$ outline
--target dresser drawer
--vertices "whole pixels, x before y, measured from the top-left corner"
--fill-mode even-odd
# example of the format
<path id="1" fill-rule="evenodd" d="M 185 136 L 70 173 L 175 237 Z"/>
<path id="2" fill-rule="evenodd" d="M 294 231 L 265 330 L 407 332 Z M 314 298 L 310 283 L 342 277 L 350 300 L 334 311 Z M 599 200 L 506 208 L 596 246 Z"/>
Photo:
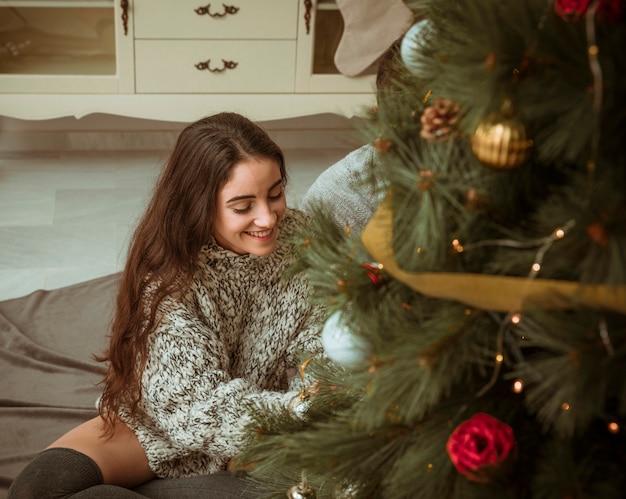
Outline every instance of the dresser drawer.
<path id="1" fill-rule="evenodd" d="M 135 39 L 159 39 L 172 38 L 195 39 L 199 38 L 222 39 L 295 39 L 298 25 L 298 2 L 294 0 L 227 0 L 227 5 L 220 2 L 209 2 L 205 0 L 134 0 L 134 21 Z M 212 18 L 208 12 L 219 15 Z M 226 9 L 232 9 L 230 13 L 226 13 Z"/>
<path id="2" fill-rule="evenodd" d="M 277 93 L 293 92 L 295 87 L 295 71 L 296 41 L 229 41 L 171 40 L 137 40 L 135 44 L 136 93 Z"/>

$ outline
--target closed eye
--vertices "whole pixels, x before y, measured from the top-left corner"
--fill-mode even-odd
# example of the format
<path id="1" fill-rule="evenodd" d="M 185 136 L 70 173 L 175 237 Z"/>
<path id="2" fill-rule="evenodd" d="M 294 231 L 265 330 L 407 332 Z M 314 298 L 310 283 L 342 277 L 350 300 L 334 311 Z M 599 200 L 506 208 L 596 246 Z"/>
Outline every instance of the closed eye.
<path id="1" fill-rule="evenodd" d="M 270 190 L 270 192 L 278 187 L 280 189 L 274 194 L 268 194 L 268 200 L 272 202 L 277 201 L 284 197 L 285 193 L 282 184 L 282 180 L 277 181 Z M 251 211 L 254 203 L 250 203 L 244 207 L 232 207 L 234 213 L 239 214 L 245 214 Z M 254 196 L 242 196 L 231 199 L 229 202 L 238 201 L 242 201 L 245 199 L 254 199 Z"/>
<path id="2" fill-rule="evenodd" d="M 244 208 L 233 208 L 233 211 L 237 214 L 244 214 L 248 212 L 252 209 L 252 203 Z"/>

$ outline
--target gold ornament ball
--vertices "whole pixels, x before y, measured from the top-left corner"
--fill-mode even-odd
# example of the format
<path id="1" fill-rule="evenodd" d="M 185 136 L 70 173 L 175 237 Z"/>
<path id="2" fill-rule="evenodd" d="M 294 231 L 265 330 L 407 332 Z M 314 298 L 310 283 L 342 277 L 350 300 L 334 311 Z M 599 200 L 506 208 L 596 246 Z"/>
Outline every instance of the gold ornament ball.
<path id="1" fill-rule="evenodd" d="M 500 169 L 510 169 L 520 166 L 529 156 L 533 141 L 528 138 L 524 125 L 507 113 L 500 111 L 489 115 L 479 123 L 471 139 L 471 145 L 474 155 L 482 162 L 488 166 Z"/>

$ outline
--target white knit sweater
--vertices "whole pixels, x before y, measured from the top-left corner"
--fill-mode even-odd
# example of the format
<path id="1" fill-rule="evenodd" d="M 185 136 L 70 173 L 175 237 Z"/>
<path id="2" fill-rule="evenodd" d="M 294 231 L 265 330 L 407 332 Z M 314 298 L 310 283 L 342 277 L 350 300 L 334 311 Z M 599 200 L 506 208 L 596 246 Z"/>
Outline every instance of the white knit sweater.
<path id="1" fill-rule="evenodd" d="M 315 354 L 322 351 L 318 335 L 324 311 L 309 304 L 309 288 L 303 276 L 281 279 L 283 272 L 292 260 L 292 248 L 283 238 L 304 221 L 301 213 L 289 209 L 282 223 L 276 248 L 269 256 L 237 255 L 212 243 L 202 249 L 191 289 L 182 300 L 169 299 L 164 305 L 164 315 L 149 339 L 147 364 L 142 379 L 142 398 L 138 420 L 131 424 L 126 409 L 120 415 L 134 430 L 147 455 L 150 467 L 159 477 L 178 477 L 213 473 L 224 469 L 229 459 L 237 455 L 245 445 L 243 427 L 249 420 L 244 406 L 261 400 L 273 407 L 286 407 L 298 391 L 288 391 L 288 370 L 298 367 L 296 352 L 305 351 Z"/>
<path id="2" fill-rule="evenodd" d="M 376 160 L 377 154 L 376 148 L 369 143 L 353 151 L 321 173 L 302 199 L 301 208 L 307 213 L 314 205 L 322 205 L 324 210 L 333 218 L 338 226 L 344 231 L 349 224 L 353 236 L 359 236 L 380 204 L 384 196 L 384 192 L 366 183 L 368 172 Z"/>

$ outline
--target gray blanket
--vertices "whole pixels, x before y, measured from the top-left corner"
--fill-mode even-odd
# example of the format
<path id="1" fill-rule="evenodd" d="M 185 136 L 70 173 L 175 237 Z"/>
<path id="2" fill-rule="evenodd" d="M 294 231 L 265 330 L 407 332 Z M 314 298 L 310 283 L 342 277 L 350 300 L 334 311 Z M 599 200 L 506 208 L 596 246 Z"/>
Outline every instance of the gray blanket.
<path id="1" fill-rule="evenodd" d="M 95 416 L 95 403 L 100 391 L 99 386 L 101 365 L 92 359 L 93 353 L 102 353 L 106 344 L 119 274 L 108 276 L 52 291 L 38 291 L 24 297 L 0 302 L 0 498 L 5 499 L 10 482 L 34 456 L 71 428 Z"/>

